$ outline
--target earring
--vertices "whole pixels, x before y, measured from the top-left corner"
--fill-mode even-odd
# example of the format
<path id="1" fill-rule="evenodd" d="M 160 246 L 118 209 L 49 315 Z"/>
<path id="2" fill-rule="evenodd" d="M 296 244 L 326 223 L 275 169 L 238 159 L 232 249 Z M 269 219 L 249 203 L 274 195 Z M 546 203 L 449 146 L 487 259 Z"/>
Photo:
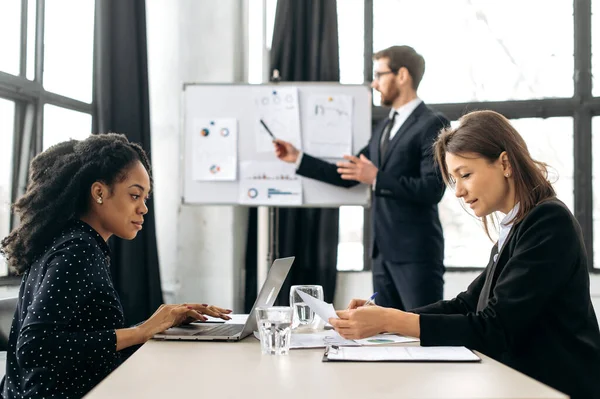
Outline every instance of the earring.
<path id="1" fill-rule="evenodd" d="M 511 174 L 507 173 L 506 172 L 505 177 L 509 178 L 507 177 L 510 177 L 510 175 Z"/>
<path id="2" fill-rule="evenodd" d="M 102 197 L 98 197 L 96 201 L 97 201 L 98 204 L 102 204 L 103 200 L 102 201 Z"/>

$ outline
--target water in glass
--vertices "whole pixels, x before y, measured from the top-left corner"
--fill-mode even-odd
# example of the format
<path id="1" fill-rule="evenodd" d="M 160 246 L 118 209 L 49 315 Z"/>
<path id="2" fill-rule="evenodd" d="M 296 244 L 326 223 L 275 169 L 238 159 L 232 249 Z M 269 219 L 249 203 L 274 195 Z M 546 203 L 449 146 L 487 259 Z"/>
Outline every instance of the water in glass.
<path id="1" fill-rule="evenodd" d="M 292 309 L 289 307 L 272 307 L 268 308 L 258 308 L 256 314 L 261 344 L 261 350 L 263 354 L 278 355 L 287 355 L 289 351 L 291 337 Z"/>
<path id="2" fill-rule="evenodd" d="M 323 300 L 323 288 L 319 285 L 293 285 L 290 290 L 290 304 L 294 310 L 294 312 L 292 328 L 297 330 L 308 329 L 319 329 L 321 324 L 321 320 L 306 304 L 297 292 L 301 291 L 318 299 Z"/>

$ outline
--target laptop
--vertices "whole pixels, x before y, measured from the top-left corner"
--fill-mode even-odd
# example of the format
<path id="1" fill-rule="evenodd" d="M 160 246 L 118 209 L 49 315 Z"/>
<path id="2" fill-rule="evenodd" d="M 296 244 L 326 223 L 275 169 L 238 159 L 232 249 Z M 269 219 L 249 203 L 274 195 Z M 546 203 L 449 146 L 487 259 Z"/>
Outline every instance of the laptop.
<path id="1" fill-rule="evenodd" d="M 245 324 L 236 324 L 222 323 L 218 324 L 210 323 L 193 323 L 188 325 L 173 327 L 161 333 L 154 336 L 154 339 L 165 340 L 220 341 L 239 341 L 251 334 L 257 329 L 255 311 L 256 307 L 272 306 L 276 299 L 293 263 L 295 257 L 288 257 L 275 260 L 271 268 L 247 319 Z"/>

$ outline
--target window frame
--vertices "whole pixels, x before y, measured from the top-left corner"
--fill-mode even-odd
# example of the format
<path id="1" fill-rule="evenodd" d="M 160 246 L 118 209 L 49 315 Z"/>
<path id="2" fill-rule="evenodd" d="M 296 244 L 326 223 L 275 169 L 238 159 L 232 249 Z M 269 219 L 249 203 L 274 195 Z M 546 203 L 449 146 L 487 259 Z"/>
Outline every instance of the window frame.
<path id="1" fill-rule="evenodd" d="M 42 151 L 43 139 L 43 115 L 44 105 L 48 104 L 63 108 L 88 114 L 94 118 L 95 109 L 94 102 L 88 103 L 45 90 L 43 85 L 44 53 L 45 0 L 36 0 L 35 5 L 36 16 L 35 23 L 34 80 L 27 79 L 28 17 L 28 0 L 21 0 L 21 10 L 20 55 L 19 76 L 0 71 L 0 97 L 15 102 L 15 119 L 13 135 L 13 152 L 11 198 L 11 204 L 24 193 L 27 183 L 29 163 L 34 156 Z M 0 277 L 0 286 L 18 284 L 20 279 L 16 278 L 14 273 L 9 270 L 9 275 Z M 18 224 L 17 216 L 10 214 L 10 230 Z M 95 63 L 95 50 L 91 61 Z"/>
<path id="2" fill-rule="evenodd" d="M 573 117 L 574 161 L 574 214 L 581 226 L 588 257 L 588 268 L 591 273 L 600 273 L 600 268 L 594 268 L 593 249 L 593 197 L 592 174 L 592 117 L 600 115 L 600 97 L 594 97 L 592 91 L 592 32 L 591 28 L 592 12 L 592 0 L 573 0 L 574 39 L 574 95 L 569 98 L 554 98 L 529 100 L 430 104 L 431 107 L 443 113 L 451 120 L 456 120 L 470 110 L 485 109 L 497 111 L 509 119 L 563 117 Z M 365 0 L 365 84 L 370 83 L 372 79 L 373 29 L 373 0 Z M 387 116 L 387 110 L 379 106 L 373 106 L 372 115 L 374 124 Z M 446 267 L 447 271 L 481 271 L 484 267 L 468 265 L 464 267 Z"/>

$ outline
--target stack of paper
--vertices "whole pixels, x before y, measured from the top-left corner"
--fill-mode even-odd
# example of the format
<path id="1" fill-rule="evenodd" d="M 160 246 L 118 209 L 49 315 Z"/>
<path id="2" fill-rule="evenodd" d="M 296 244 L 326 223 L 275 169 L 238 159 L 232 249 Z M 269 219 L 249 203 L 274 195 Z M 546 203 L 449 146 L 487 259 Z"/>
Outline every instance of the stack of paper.
<path id="1" fill-rule="evenodd" d="M 326 349 L 323 361 L 397 361 L 401 362 L 412 361 L 453 362 L 476 362 L 481 360 L 478 356 L 468 349 L 464 347 L 419 347 L 403 346 L 345 347 L 332 345 Z"/>

